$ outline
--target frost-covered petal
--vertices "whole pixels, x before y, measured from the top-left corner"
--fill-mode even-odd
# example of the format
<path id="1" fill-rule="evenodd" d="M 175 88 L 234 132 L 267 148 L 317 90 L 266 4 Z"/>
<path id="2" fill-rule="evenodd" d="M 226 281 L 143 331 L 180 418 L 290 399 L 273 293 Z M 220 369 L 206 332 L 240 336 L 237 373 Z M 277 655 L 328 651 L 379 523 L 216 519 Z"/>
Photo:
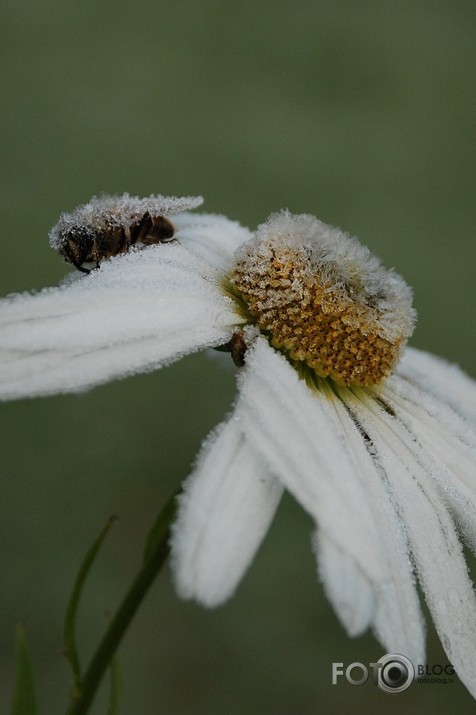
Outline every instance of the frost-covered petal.
<path id="1" fill-rule="evenodd" d="M 185 212 L 173 217 L 173 222 L 178 230 L 177 235 L 182 244 L 188 248 L 191 252 L 203 258 L 211 265 L 224 272 L 229 271 L 232 265 L 233 254 L 238 247 L 252 237 L 252 233 L 237 222 L 230 220 L 223 216 L 212 214 L 196 214 Z"/>
<path id="2" fill-rule="evenodd" d="M 441 358 L 426 352 L 413 348 L 407 347 L 398 368 L 398 374 L 415 384 L 423 391 L 431 394 L 440 401 L 449 405 L 458 413 L 476 422 L 476 382 L 467 375 L 456 365 L 450 363 Z"/>
<path id="3" fill-rule="evenodd" d="M 344 441 L 326 407 L 327 397 L 316 391 L 311 391 L 284 358 L 272 349 L 264 338 L 258 338 L 247 353 L 245 366 L 240 381 L 242 411 L 240 416 L 244 432 L 257 451 L 266 461 L 269 467 L 339 548 L 350 553 L 370 581 L 379 580 L 385 572 L 385 560 L 378 541 L 373 517 L 362 484 L 355 478 L 356 468 L 350 456 L 343 447 Z"/>
<path id="4" fill-rule="evenodd" d="M 44 290 L 35 295 L 25 294 L 13 295 L 0 302 L 0 397 L 6 399 L 26 396 L 79 391 L 121 376 L 153 369 L 206 346 L 221 344 L 229 339 L 237 318 L 230 299 L 223 295 L 219 286 L 220 272 L 179 243 L 170 243 L 133 251 L 103 263 L 100 268 L 66 285 Z"/>
<path id="5" fill-rule="evenodd" d="M 371 396 L 361 390 L 355 390 L 356 396 L 343 387 L 340 391 L 349 407 L 370 438 L 387 475 L 401 519 L 405 527 L 420 582 L 441 641 L 450 661 L 455 667 L 459 677 L 472 694 L 476 696 L 476 598 L 468 573 L 461 546 L 453 522 L 425 463 L 425 456 L 414 436 Z"/>
<path id="6" fill-rule="evenodd" d="M 449 507 L 466 542 L 476 554 L 476 435 L 470 424 L 456 413 L 445 403 L 424 392 L 399 375 L 394 375 L 381 389 L 386 402 L 395 412 L 399 420 L 417 439 L 423 450 L 428 470 L 439 489 L 440 495 Z"/>
<path id="7" fill-rule="evenodd" d="M 251 562 L 268 529 L 282 495 L 282 487 L 270 474 L 266 467 L 249 444 L 243 434 L 237 414 L 240 410 L 239 405 L 230 418 L 212 433 L 202 448 L 196 468 L 186 482 L 172 536 L 172 562 L 178 593 L 185 598 L 194 598 L 206 606 L 216 606 L 229 598 Z"/>
<path id="8" fill-rule="evenodd" d="M 378 539 L 385 555 L 386 570 L 381 579 L 373 584 L 376 606 L 371 622 L 375 635 L 388 652 L 403 652 L 415 663 L 424 662 L 425 644 L 425 626 L 416 589 L 408 542 L 405 529 L 397 509 L 387 475 L 369 438 L 351 415 L 345 403 L 336 398 L 331 390 L 327 389 L 329 404 L 334 410 L 344 433 L 343 448 L 349 450 L 353 455 L 356 467 L 356 476 L 365 486 L 368 501 L 373 513 L 378 535 Z M 351 567 L 348 557 L 341 560 L 342 568 Z M 363 598 L 362 593 L 357 604 L 361 612 Z M 350 595 L 340 597 L 349 599 L 348 612 L 352 605 Z M 354 591 L 358 588 L 354 584 Z"/>
<path id="9" fill-rule="evenodd" d="M 402 650 L 417 662 L 424 662 L 424 625 L 419 606 L 404 530 L 381 475 L 365 447 L 365 441 L 343 405 L 330 389 L 322 393 L 309 389 L 285 360 L 260 339 L 248 352 L 241 387 L 244 409 L 242 418 L 245 431 L 286 486 L 319 523 L 319 543 L 317 547 L 320 573 L 326 593 L 349 633 L 353 635 L 372 625 L 380 641 L 390 650 Z"/>
<path id="10" fill-rule="evenodd" d="M 372 584 L 349 552 L 339 547 L 327 533 L 317 529 L 313 541 L 313 545 L 318 561 L 319 573 L 326 594 L 349 636 L 357 636 L 366 630 L 374 617 L 376 609 L 376 595 Z"/>

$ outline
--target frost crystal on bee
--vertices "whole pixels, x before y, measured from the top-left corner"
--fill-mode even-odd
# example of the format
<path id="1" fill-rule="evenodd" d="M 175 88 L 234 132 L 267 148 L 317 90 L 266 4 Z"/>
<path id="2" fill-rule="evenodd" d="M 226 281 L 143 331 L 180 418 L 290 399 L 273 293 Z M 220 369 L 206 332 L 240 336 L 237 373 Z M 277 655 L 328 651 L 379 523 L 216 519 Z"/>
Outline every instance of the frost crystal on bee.
<path id="1" fill-rule="evenodd" d="M 91 268 L 98 267 L 103 260 L 128 251 L 131 246 L 156 244 L 174 240 L 175 229 L 168 216 L 195 208 L 203 202 L 202 197 L 185 197 L 179 198 L 154 195 L 144 198 L 135 197 L 125 193 L 120 196 L 108 196 L 94 197 L 86 204 L 79 206 L 70 214 L 63 213 L 49 234 L 51 246 L 57 250 L 69 263 L 82 272 L 89 273 Z"/>

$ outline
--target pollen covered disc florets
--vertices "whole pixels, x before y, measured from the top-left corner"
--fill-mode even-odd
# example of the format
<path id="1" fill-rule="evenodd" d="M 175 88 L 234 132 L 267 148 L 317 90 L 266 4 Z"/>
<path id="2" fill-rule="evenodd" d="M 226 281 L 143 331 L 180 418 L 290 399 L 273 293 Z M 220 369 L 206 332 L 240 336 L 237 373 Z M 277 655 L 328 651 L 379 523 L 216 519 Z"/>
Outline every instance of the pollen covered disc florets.
<path id="1" fill-rule="evenodd" d="M 292 215 L 285 211 L 274 215 L 259 227 L 254 238 L 241 246 L 235 254 L 235 266 L 229 277 L 230 289 L 240 301 L 252 323 L 256 324 L 268 336 L 272 346 L 286 353 L 292 361 L 305 363 L 321 377 L 329 377 L 339 383 L 366 386 L 375 384 L 391 373 L 414 326 L 415 318 L 411 290 L 393 270 L 386 270 L 378 259 L 355 238 L 306 214 Z"/>

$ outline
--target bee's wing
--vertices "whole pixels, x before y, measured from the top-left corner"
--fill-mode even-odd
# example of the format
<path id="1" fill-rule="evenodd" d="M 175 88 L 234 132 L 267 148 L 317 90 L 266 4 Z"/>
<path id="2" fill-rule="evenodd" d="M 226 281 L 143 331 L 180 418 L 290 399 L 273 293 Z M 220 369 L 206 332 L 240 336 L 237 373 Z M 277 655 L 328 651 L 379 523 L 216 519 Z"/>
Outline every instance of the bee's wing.
<path id="1" fill-rule="evenodd" d="M 7 399 L 64 392 L 77 392 L 122 376 L 154 369 L 202 348 L 226 343 L 230 338 L 238 318 L 229 299 L 221 292 L 220 283 L 223 273 L 199 254 L 208 251 L 198 236 L 196 250 L 176 242 L 138 250 L 104 263 L 99 269 L 57 288 L 46 289 L 37 294 L 22 294 L 11 296 L 0 302 L 0 398 Z"/>

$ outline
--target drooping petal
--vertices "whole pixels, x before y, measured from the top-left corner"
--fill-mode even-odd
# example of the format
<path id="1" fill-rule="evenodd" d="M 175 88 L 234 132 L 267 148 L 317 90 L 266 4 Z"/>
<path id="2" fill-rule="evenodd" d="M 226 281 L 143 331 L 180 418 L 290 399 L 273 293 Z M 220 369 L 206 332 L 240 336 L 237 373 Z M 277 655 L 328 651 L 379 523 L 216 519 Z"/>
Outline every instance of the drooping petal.
<path id="1" fill-rule="evenodd" d="M 398 374 L 415 384 L 424 392 L 428 392 L 434 396 L 440 401 L 449 405 L 458 413 L 476 422 L 476 382 L 469 377 L 456 365 L 449 363 L 441 358 L 426 352 L 413 348 L 407 347 L 398 368 Z"/>
<path id="2" fill-rule="evenodd" d="M 340 548 L 326 532 L 317 529 L 313 541 L 313 547 L 318 561 L 319 573 L 326 595 L 347 632 L 352 637 L 359 635 L 365 631 L 374 618 L 376 610 L 376 595 L 374 587 L 348 551 Z"/>
<path id="3" fill-rule="evenodd" d="M 83 390 L 100 383 L 137 372 L 150 370 L 204 347 L 228 342 L 236 319 L 231 300 L 224 296 L 219 288 L 220 272 L 179 243 L 169 243 L 136 250 L 103 263 L 100 268 L 66 285 L 44 290 L 35 295 L 25 294 L 13 295 L 0 302 L 0 396 L 4 399 Z"/>
<path id="4" fill-rule="evenodd" d="M 281 498 L 282 488 L 278 481 L 271 476 L 265 465 L 249 444 L 242 432 L 239 419 L 239 405 L 230 418 L 215 431 L 204 444 L 196 468 L 187 481 L 180 502 L 179 514 L 173 528 L 172 545 L 172 562 L 178 593 L 185 598 L 194 598 L 206 606 L 216 606 L 227 600 L 233 593 L 253 558 L 267 531 Z"/>
<path id="5" fill-rule="evenodd" d="M 245 435 L 284 485 L 310 514 L 339 549 L 350 554 L 370 582 L 379 581 L 386 572 L 385 560 L 378 540 L 375 524 L 363 486 L 357 477 L 358 469 L 344 446 L 345 438 L 327 408 L 327 397 L 317 391 L 311 391 L 284 358 L 272 349 L 264 338 L 258 338 L 247 353 L 245 366 L 240 382 L 242 411 L 240 417 Z"/>
<path id="6" fill-rule="evenodd" d="M 427 460 L 433 460 L 428 465 L 428 470 L 439 489 L 440 495 L 449 507 L 467 544 L 476 552 L 476 435 L 468 422 L 462 418 L 445 403 L 419 389 L 400 376 L 395 374 L 382 388 L 382 394 L 386 402 L 395 412 L 398 418 L 417 439 L 422 447 Z"/>
<path id="7" fill-rule="evenodd" d="M 333 408 L 341 424 L 345 437 L 345 448 L 352 452 L 358 471 L 356 475 L 365 486 L 368 501 L 372 509 L 378 533 L 378 539 L 385 554 L 386 572 L 379 581 L 372 584 L 377 604 L 371 621 L 376 637 L 389 652 L 401 652 L 411 659 L 413 663 L 423 663 L 425 651 L 425 625 L 416 588 L 408 541 L 405 530 L 397 510 L 384 468 L 369 437 L 358 423 L 352 417 L 346 405 L 338 399 L 328 387 L 324 387 L 329 397 L 329 403 Z M 341 565 L 341 569 L 348 568 L 348 557 Z M 349 593 L 349 612 L 352 605 Z M 357 605 L 362 609 L 362 604 L 358 601 Z"/>
<path id="8" fill-rule="evenodd" d="M 364 446 L 364 439 L 335 395 L 311 391 L 282 357 L 273 351 L 262 339 L 247 354 L 241 389 L 243 427 L 250 439 L 285 485 L 311 514 L 319 525 L 317 549 L 320 573 L 326 593 L 350 635 L 355 635 L 372 624 L 379 640 L 390 650 L 403 651 L 416 662 L 424 662 L 424 628 L 406 542 L 400 522 L 375 466 Z"/>
<path id="9" fill-rule="evenodd" d="M 355 394 L 343 387 L 340 392 L 354 415 L 370 437 L 387 476 L 402 522 L 405 527 L 419 578 L 438 633 L 450 661 L 454 666 L 460 678 L 472 694 L 476 696 L 476 599 L 465 562 L 462 549 L 452 520 L 426 465 L 426 457 L 414 435 L 371 396 L 361 390 L 354 390 Z"/>

